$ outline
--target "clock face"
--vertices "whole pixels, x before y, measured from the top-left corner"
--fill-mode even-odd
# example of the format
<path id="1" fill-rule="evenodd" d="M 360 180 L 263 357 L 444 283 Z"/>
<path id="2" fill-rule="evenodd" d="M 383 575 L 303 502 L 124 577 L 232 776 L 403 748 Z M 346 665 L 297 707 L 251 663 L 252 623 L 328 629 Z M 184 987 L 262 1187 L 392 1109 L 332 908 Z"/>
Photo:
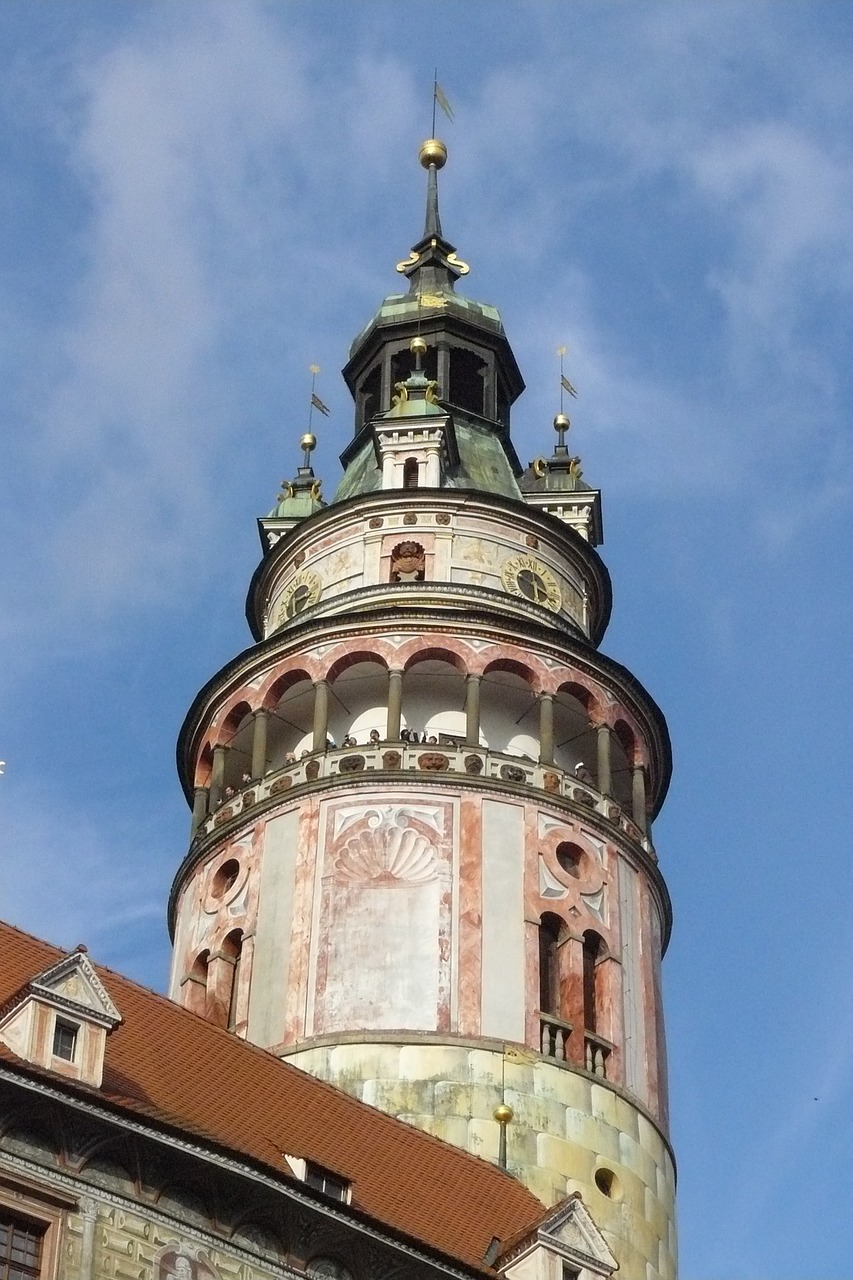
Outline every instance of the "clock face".
<path id="1" fill-rule="evenodd" d="M 505 563 L 502 570 L 502 580 L 507 591 L 515 595 L 556 612 L 562 607 L 562 598 L 559 585 L 554 577 L 546 567 L 534 557 L 527 554 L 521 554 L 512 558 Z"/>
<path id="2" fill-rule="evenodd" d="M 292 619 L 317 602 L 320 596 L 322 587 L 321 581 L 317 574 L 310 570 L 302 570 L 292 579 L 281 598 L 277 614 L 277 626 L 281 625 L 285 622 Z"/>

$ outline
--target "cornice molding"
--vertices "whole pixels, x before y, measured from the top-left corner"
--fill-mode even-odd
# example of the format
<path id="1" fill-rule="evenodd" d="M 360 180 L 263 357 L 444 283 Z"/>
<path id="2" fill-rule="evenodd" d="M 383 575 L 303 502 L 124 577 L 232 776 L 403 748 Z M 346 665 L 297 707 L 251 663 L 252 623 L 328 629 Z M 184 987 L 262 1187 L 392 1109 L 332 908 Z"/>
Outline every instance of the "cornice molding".
<path id="1" fill-rule="evenodd" d="M 334 503 L 289 530 L 264 556 L 252 576 L 246 601 L 246 617 L 253 637 L 260 642 L 262 635 L 262 604 L 269 582 L 283 557 L 297 554 L 320 533 L 360 512 L 367 516 L 384 512 L 390 507 L 396 510 L 471 514 L 481 511 L 484 516 L 494 516 L 496 512 L 508 516 L 514 527 L 548 538 L 596 586 L 599 599 L 590 601 L 596 625 L 591 638 L 593 645 L 600 643 L 609 621 L 612 604 L 612 589 L 609 573 L 599 553 L 573 529 L 551 515 L 530 506 L 524 501 L 475 490 L 422 489 L 404 490 L 393 489 L 376 491 Z"/>
<path id="2" fill-rule="evenodd" d="M 180 1151 L 218 1169 L 226 1169 L 237 1176 L 245 1178 L 357 1233 L 451 1276 L 467 1280 L 472 1276 L 481 1276 L 486 1272 L 460 1263 L 452 1265 L 426 1245 L 420 1247 L 402 1234 L 396 1236 L 363 1211 L 349 1205 L 349 1213 L 317 1194 L 313 1195 L 288 1172 L 278 1178 L 254 1164 L 236 1157 L 229 1149 L 211 1142 L 209 1147 L 186 1138 L 184 1131 L 164 1123 L 160 1126 L 143 1122 L 125 1112 L 115 1103 L 89 1101 L 72 1092 L 63 1090 L 41 1076 L 35 1076 L 22 1067 L 20 1071 L 8 1064 L 0 1064 L 0 1081 L 18 1087 L 106 1123 L 111 1123 L 128 1132 Z M 211 1236 L 220 1248 L 224 1245 L 221 1238 Z M 191 1224 L 188 1231 L 199 1230 Z"/>

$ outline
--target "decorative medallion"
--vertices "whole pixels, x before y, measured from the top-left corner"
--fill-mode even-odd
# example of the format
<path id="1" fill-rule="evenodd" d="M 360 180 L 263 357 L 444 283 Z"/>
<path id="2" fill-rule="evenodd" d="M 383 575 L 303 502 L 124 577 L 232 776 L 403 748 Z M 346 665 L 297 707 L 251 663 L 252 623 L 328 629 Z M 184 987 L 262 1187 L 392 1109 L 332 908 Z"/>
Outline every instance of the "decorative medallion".
<path id="1" fill-rule="evenodd" d="M 502 579 L 505 589 L 510 593 L 556 612 L 561 608 L 562 602 L 560 587 L 551 572 L 536 558 L 523 552 L 506 561 L 502 569 Z"/>
<path id="2" fill-rule="evenodd" d="M 311 570 L 303 569 L 292 578 L 281 599 L 277 614 L 277 626 L 293 618 L 317 602 L 321 594 L 322 584 L 318 575 Z"/>
<path id="3" fill-rule="evenodd" d="M 391 553 L 390 582 L 422 581 L 425 576 L 425 551 L 423 546 L 416 542 L 402 542 L 395 547 Z"/>

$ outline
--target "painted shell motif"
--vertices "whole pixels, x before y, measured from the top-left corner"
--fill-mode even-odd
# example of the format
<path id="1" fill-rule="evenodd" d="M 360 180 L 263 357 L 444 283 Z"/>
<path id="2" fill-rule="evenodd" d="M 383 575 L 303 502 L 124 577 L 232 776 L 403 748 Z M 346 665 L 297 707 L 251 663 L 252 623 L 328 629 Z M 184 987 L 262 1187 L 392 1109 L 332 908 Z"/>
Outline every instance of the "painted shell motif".
<path id="1" fill-rule="evenodd" d="M 411 883 L 420 883 L 434 879 L 437 871 L 437 850 L 427 836 L 417 828 L 392 822 L 360 828 L 351 834 L 339 851 L 335 864 L 337 878 L 352 882 L 378 882 L 405 881 Z"/>

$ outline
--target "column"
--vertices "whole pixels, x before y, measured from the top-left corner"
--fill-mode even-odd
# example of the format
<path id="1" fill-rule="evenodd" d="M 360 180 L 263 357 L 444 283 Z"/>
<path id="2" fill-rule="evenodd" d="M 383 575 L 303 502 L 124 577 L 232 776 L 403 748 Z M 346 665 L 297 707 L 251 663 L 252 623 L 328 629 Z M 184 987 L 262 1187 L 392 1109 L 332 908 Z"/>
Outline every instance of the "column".
<path id="1" fill-rule="evenodd" d="M 583 999 L 583 938 L 570 933 L 561 943 L 559 949 L 561 988 L 561 1017 L 572 1025 L 572 1030 L 566 1041 L 565 1060 L 583 1067 L 585 1061 L 585 1049 Z"/>
<path id="2" fill-rule="evenodd" d="M 389 669 L 388 676 L 388 692 L 386 738 L 390 743 L 400 741 L 402 708 L 402 693 L 403 671 L 398 669 Z"/>
<path id="3" fill-rule="evenodd" d="M 324 678 L 314 682 L 314 691 L 315 695 L 313 727 L 313 751 L 316 752 L 325 750 L 328 730 L 328 683 Z"/>
<path id="4" fill-rule="evenodd" d="M 84 1197 L 80 1203 L 80 1211 L 83 1219 L 79 1271 L 80 1280 L 92 1280 L 96 1277 L 95 1252 L 95 1244 L 98 1202 L 89 1197 Z"/>
<path id="5" fill-rule="evenodd" d="M 450 348 L 445 340 L 437 344 L 437 366 L 438 396 L 446 400 L 450 398 Z"/>
<path id="6" fill-rule="evenodd" d="M 216 745 L 213 750 L 213 757 L 210 782 L 210 808 L 216 808 L 222 801 L 227 747 L 223 745 Z"/>
<path id="7" fill-rule="evenodd" d="M 645 770 L 643 764 L 634 764 L 632 771 L 632 814 L 634 822 L 645 835 L 647 829 L 646 790 Z"/>
<path id="8" fill-rule="evenodd" d="M 270 712 L 268 708 L 260 707 L 254 713 L 251 774 L 253 780 L 260 780 L 265 776 L 267 760 L 267 732 Z"/>
<path id="9" fill-rule="evenodd" d="M 191 832 L 191 838 L 194 837 L 198 829 L 206 816 L 208 811 L 208 789 L 204 787 L 194 787 Z"/>
<path id="10" fill-rule="evenodd" d="M 469 674 L 466 678 L 466 698 L 465 702 L 466 722 L 466 745 L 472 747 L 478 747 L 480 743 L 480 694 L 481 676 L 476 674 Z"/>
<path id="11" fill-rule="evenodd" d="M 426 487 L 435 488 L 439 488 L 441 484 L 441 474 L 439 446 L 428 446 L 426 456 L 426 466 L 425 483 Z"/>
<path id="12" fill-rule="evenodd" d="M 543 692 L 539 697 L 539 731 L 540 745 L 539 762 L 543 764 L 553 764 L 554 760 L 553 702 L 553 695 Z"/>
<path id="13" fill-rule="evenodd" d="M 605 795 L 612 796 L 611 742 L 609 725 L 604 723 L 597 726 L 597 782 L 598 790 Z"/>

